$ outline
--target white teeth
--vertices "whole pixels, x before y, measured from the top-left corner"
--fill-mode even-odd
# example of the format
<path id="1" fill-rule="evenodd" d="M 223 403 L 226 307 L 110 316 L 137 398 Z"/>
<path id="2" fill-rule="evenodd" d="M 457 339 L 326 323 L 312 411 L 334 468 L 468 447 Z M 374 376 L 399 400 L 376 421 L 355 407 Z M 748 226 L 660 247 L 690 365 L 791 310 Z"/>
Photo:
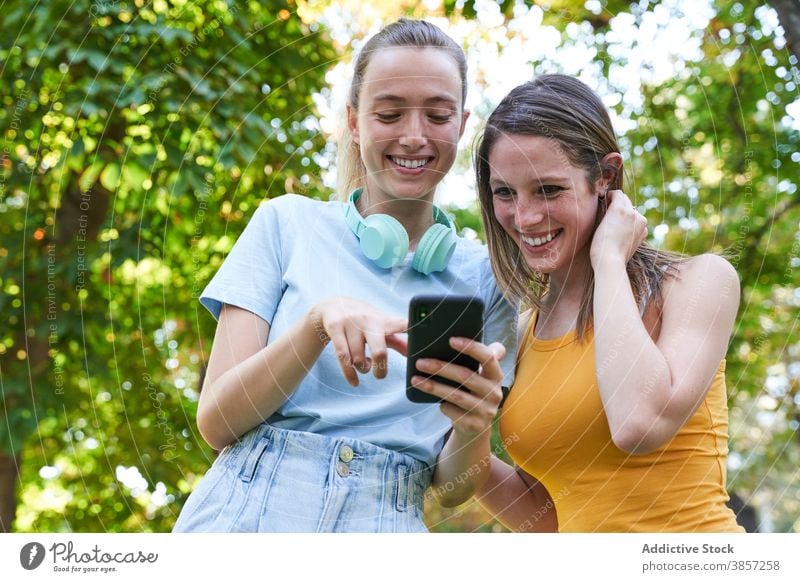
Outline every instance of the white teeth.
<path id="1" fill-rule="evenodd" d="M 415 159 L 415 160 L 400 158 L 392 156 L 390 159 L 396 164 L 409 169 L 415 169 L 425 165 L 430 160 L 426 159 Z"/>
<path id="2" fill-rule="evenodd" d="M 550 233 L 543 237 L 538 237 L 532 238 L 520 235 L 523 242 L 531 246 L 540 246 L 549 242 L 554 239 L 557 233 Z"/>

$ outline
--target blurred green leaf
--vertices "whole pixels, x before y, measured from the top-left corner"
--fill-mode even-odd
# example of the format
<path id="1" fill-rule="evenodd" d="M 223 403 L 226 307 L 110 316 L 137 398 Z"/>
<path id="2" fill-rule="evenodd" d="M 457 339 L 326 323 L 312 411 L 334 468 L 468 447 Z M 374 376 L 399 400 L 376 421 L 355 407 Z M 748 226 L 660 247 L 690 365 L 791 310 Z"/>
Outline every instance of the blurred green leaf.
<path id="1" fill-rule="evenodd" d="M 115 163 L 108 163 L 101 173 L 100 176 L 100 181 L 104 188 L 111 191 L 115 190 L 119 184 L 120 178 L 120 167 Z"/>

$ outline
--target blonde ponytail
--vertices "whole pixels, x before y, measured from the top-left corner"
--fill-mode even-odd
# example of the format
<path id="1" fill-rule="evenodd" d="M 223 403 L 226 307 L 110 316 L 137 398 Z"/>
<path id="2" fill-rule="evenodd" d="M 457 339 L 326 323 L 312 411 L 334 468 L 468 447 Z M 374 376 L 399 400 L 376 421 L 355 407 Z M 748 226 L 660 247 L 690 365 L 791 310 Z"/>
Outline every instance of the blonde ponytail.
<path id="1" fill-rule="evenodd" d="M 366 171 L 361 157 L 359 145 L 353 141 L 346 120 L 346 112 L 339 118 L 345 120 L 338 129 L 336 138 L 337 150 L 336 164 L 337 170 L 337 178 L 336 191 L 338 199 L 346 202 L 350 194 L 354 189 L 364 187 L 364 178 Z"/>

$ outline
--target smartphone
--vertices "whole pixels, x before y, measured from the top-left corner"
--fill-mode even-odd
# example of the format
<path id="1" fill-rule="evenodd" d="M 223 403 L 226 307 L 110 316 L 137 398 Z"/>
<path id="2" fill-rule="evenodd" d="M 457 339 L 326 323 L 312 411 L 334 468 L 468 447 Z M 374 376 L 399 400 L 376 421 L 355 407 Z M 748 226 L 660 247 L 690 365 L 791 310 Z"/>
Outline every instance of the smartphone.
<path id="1" fill-rule="evenodd" d="M 408 347 L 407 368 L 407 382 L 406 395 L 411 402 L 426 403 L 440 402 L 441 399 L 421 391 L 412 386 L 411 379 L 415 375 L 426 376 L 416 368 L 417 359 L 431 358 L 453 363 L 476 370 L 480 367 L 478 361 L 455 350 L 449 344 L 449 338 L 454 337 L 464 337 L 482 341 L 484 303 L 479 298 L 454 295 L 420 295 L 412 298 L 409 307 Z M 453 386 L 460 386 L 448 379 L 433 375 L 433 380 Z"/>

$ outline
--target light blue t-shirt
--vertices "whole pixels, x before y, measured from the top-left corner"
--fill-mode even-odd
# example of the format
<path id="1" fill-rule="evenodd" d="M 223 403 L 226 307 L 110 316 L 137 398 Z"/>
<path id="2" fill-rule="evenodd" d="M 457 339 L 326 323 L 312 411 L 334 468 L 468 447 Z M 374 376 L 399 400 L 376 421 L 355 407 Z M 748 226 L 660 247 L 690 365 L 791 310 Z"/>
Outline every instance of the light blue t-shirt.
<path id="1" fill-rule="evenodd" d="M 502 363 L 506 376 L 505 386 L 511 386 L 516 350 L 516 310 L 500 294 L 492 274 L 485 246 L 459 237 L 457 247 L 445 271 L 424 276 L 411 268 L 412 252 L 399 266 L 384 270 L 362 255 L 357 238 L 345 223 L 343 202 L 320 202 L 291 193 L 262 203 L 199 299 L 217 319 L 223 303 L 237 306 L 258 315 L 270 325 L 269 342 L 279 338 L 319 301 L 336 295 L 357 298 L 385 312 L 406 318 L 410 299 L 417 294 L 452 294 L 479 296 L 485 303 L 484 343 L 501 342 L 508 352 Z M 439 411 L 439 405 L 412 403 L 405 396 L 405 357 L 389 349 L 387 377 L 379 381 L 372 375 L 359 375 L 360 386 L 352 388 L 345 379 L 330 343 L 298 387 L 268 422 L 276 427 L 358 439 L 408 454 L 433 466 L 452 423 Z"/>

